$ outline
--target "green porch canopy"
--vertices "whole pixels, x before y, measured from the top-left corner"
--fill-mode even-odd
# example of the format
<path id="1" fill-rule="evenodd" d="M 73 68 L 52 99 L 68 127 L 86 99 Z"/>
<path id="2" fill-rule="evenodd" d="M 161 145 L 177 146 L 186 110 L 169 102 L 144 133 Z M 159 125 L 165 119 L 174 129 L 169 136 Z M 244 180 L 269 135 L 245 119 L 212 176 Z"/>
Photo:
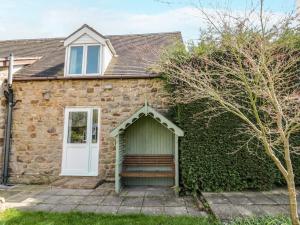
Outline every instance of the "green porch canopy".
<path id="1" fill-rule="evenodd" d="M 177 188 L 179 185 L 178 156 L 178 138 L 184 135 L 182 129 L 177 126 L 171 121 L 151 107 L 145 101 L 145 105 L 138 110 L 132 115 L 118 126 L 111 131 L 110 135 L 115 138 L 116 142 L 116 150 L 115 173 L 115 189 L 118 194 L 121 190 L 122 184 L 122 177 L 119 176 L 122 171 L 124 156 L 128 153 L 126 143 L 126 134 L 137 125 L 132 124 L 136 123 L 136 124 L 143 125 L 144 118 L 151 118 L 158 122 L 156 126 L 149 126 L 143 128 L 149 129 L 158 128 L 158 124 L 160 124 L 165 133 L 168 130 L 173 137 L 172 139 L 172 143 L 168 142 L 169 148 L 173 148 L 174 161 L 175 169 L 175 177 L 173 183 Z M 145 154 L 145 149 L 141 149 L 140 154 Z M 160 130 L 153 130 L 151 134 L 154 134 Z M 159 142 L 159 140 L 154 139 L 152 143 Z M 150 135 L 151 137 L 160 135 L 158 134 L 154 135 Z M 159 137 L 160 141 L 165 138 Z M 131 134 L 132 132 L 128 133 Z"/>
<path id="2" fill-rule="evenodd" d="M 184 136 L 184 133 L 182 129 L 177 126 L 171 121 L 155 110 L 151 107 L 146 102 L 144 106 L 137 111 L 130 117 L 119 125 L 119 126 L 114 129 L 110 133 L 112 137 L 116 137 L 118 134 L 123 132 L 129 126 L 140 118 L 144 116 L 150 116 L 152 117 L 176 135 L 180 137 L 180 136 Z"/>

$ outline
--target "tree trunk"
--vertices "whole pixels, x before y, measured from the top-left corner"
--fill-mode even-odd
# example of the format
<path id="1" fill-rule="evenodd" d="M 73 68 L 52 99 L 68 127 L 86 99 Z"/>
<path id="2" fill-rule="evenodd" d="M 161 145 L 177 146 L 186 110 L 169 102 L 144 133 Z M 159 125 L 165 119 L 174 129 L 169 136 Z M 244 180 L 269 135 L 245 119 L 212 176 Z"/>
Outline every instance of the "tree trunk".
<path id="1" fill-rule="evenodd" d="M 292 222 L 293 225 L 300 225 L 298 214 L 297 206 L 296 191 L 293 174 L 290 177 L 290 173 L 286 179 L 287 183 L 288 189 L 288 191 L 290 207 L 290 215 Z"/>

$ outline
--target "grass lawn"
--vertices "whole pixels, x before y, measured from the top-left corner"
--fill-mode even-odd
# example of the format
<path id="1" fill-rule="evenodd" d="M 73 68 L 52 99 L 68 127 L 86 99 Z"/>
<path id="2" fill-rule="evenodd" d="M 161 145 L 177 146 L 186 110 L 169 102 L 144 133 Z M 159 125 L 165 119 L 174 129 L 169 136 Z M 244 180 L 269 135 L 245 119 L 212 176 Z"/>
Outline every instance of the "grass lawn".
<path id="1" fill-rule="evenodd" d="M 255 218 L 242 219 L 238 219 L 233 222 L 229 225 L 291 225 L 291 222 L 289 218 L 285 216 L 278 216 L 276 217 L 267 217 Z"/>
<path id="2" fill-rule="evenodd" d="M 32 212 L 26 212 L 15 210 L 7 210 L 0 214 L 0 225 L 220 225 L 222 224 L 212 217 L 204 218 L 206 217 L 187 217 L 179 216 L 175 217 L 163 216 L 130 215 L 117 215 L 86 213 L 73 212 L 67 213 Z M 286 217 L 264 217 L 260 218 L 238 219 L 228 224 L 229 225 L 291 225 L 290 220 Z"/>
<path id="3" fill-rule="evenodd" d="M 179 217 L 157 216 L 135 215 L 113 215 L 105 214 L 83 213 L 76 212 L 64 213 L 33 212 L 26 212 L 14 210 L 7 210 L 0 214 L 0 225 L 178 225 L 220 225 L 213 218 L 191 217 Z"/>

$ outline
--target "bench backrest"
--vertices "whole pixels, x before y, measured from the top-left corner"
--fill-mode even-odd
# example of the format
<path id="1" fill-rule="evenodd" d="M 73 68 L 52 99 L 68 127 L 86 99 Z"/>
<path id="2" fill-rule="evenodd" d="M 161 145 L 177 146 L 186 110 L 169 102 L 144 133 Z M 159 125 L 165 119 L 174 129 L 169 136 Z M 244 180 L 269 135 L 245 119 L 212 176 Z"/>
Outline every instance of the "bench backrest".
<path id="1" fill-rule="evenodd" d="M 128 166 L 132 165 L 147 166 L 152 166 L 150 165 L 156 166 L 154 165 L 161 166 L 170 166 L 174 165 L 174 159 L 173 155 L 125 155 L 124 158 L 123 165 Z"/>

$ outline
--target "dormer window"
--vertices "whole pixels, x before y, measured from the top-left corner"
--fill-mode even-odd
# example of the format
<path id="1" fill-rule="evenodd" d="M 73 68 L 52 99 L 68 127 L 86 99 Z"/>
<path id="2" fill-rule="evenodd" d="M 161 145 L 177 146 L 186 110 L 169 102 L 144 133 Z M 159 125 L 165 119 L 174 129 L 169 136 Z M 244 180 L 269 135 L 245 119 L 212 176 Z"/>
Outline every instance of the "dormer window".
<path id="1" fill-rule="evenodd" d="M 69 60 L 68 71 L 68 75 L 97 75 L 101 74 L 101 45 L 89 45 L 85 44 L 87 45 L 80 45 L 72 46 L 72 44 L 69 48 Z"/>
<path id="2" fill-rule="evenodd" d="M 85 24 L 76 31 L 69 36 L 64 40 L 64 45 L 66 49 L 65 60 L 65 76 L 96 76 L 103 75 L 113 57 L 117 57 L 116 53 L 109 39 L 108 39 L 92 28 Z"/>

